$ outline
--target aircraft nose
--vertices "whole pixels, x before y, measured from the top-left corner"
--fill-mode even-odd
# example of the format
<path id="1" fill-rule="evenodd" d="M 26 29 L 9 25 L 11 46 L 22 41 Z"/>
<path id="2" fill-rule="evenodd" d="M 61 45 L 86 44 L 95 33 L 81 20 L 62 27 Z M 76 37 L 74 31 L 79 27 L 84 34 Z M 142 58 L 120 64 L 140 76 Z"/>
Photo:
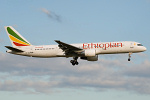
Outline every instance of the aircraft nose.
<path id="1" fill-rule="evenodd" d="M 148 49 L 145 47 L 142 49 L 145 51 Z"/>

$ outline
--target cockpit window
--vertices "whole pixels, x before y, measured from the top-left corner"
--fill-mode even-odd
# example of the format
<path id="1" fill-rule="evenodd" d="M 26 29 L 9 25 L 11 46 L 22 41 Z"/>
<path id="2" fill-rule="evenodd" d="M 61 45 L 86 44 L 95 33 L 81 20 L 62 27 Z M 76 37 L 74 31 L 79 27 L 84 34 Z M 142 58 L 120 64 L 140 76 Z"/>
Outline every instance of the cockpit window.
<path id="1" fill-rule="evenodd" d="M 137 46 L 144 46 L 141 44 L 137 44 Z"/>

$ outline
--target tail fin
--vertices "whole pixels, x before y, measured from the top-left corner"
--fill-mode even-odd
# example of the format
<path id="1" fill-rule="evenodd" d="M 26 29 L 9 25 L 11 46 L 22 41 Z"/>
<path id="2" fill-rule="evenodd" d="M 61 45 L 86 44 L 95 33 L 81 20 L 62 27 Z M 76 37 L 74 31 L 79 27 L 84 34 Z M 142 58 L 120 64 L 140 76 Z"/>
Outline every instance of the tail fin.
<path id="1" fill-rule="evenodd" d="M 11 26 L 5 26 L 5 29 L 11 42 L 13 47 L 20 46 L 30 46 L 31 44 L 22 36 Z"/>

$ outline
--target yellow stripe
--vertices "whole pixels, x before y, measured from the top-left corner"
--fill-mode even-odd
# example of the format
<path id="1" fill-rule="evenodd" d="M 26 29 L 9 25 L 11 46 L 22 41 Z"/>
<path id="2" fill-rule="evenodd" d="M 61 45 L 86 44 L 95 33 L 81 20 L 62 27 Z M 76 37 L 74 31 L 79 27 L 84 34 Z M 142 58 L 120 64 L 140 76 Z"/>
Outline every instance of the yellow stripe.
<path id="1" fill-rule="evenodd" d="M 9 34 L 10 39 L 15 42 L 26 45 L 30 45 L 26 43 L 21 41 L 10 35 Z"/>

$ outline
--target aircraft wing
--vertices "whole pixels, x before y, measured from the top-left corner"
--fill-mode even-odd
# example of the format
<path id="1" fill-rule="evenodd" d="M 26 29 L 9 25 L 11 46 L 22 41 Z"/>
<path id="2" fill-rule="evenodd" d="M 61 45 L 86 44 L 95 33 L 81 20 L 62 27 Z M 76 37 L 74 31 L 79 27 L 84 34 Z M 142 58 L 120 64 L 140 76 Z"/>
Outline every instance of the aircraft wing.
<path id="1" fill-rule="evenodd" d="M 15 52 L 25 52 L 21 50 L 13 47 L 8 46 L 4 46 L 7 48 Z"/>
<path id="2" fill-rule="evenodd" d="M 55 40 L 55 43 L 56 41 L 59 45 L 58 46 L 67 54 L 77 53 L 78 52 L 83 51 L 83 49 L 79 48 L 69 44 L 62 42 L 58 40 Z"/>

